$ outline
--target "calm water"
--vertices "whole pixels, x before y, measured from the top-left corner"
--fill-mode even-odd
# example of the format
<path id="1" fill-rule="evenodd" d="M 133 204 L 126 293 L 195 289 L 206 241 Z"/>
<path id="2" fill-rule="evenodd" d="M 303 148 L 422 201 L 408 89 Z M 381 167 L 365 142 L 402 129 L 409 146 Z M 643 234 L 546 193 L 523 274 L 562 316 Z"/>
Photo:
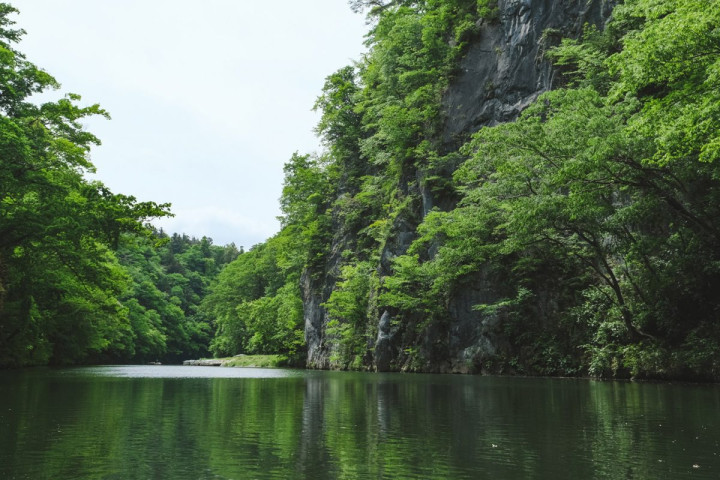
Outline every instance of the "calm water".
<path id="1" fill-rule="evenodd" d="M 205 367 L 135 366 L 50 369 L 0 372 L 0 479 L 13 479 L 404 479 L 720 479 L 720 386 L 598 382 L 582 380 L 354 373 Z"/>

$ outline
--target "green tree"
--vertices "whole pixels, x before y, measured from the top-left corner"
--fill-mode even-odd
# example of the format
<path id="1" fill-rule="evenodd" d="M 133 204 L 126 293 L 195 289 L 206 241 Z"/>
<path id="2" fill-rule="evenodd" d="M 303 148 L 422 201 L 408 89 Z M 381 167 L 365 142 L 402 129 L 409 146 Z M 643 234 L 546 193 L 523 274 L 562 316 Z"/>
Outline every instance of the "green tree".
<path id="1" fill-rule="evenodd" d="M 202 303 L 202 310 L 208 318 L 213 318 L 216 328 L 215 336 L 210 345 L 211 351 L 218 356 L 234 355 L 240 353 L 261 353 L 284 354 L 295 360 L 302 355 L 303 316 L 298 273 L 292 274 L 282 264 L 283 249 L 288 246 L 280 234 L 261 244 L 257 245 L 240 256 L 221 271 Z"/>
<path id="2" fill-rule="evenodd" d="M 82 107 L 78 105 L 79 96 L 71 94 L 59 100 L 38 105 L 28 100 L 32 94 L 59 87 L 55 79 L 28 61 L 13 46 L 24 33 L 14 28 L 10 16 L 17 11 L 6 3 L 0 6 L 0 179 L 0 365 L 17 365 L 33 363 L 82 361 L 89 353 L 101 351 L 129 329 L 127 316 L 116 300 L 128 281 L 108 247 L 115 247 L 122 232 L 146 233 L 143 222 L 149 218 L 168 214 L 167 205 L 136 201 L 134 197 L 111 193 L 102 183 L 86 181 L 83 174 L 94 170 L 88 156 L 91 146 L 99 144 L 98 138 L 83 130 L 80 121 L 90 115 L 108 115 L 97 105 Z"/>
<path id="3" fill-rule="evenodd" d="M 125 290 L 120 298 L 122 305 L 128 310 L 132 331 L 128 349 L 109 348 L 106 353 L 110 361 L 159 361 L 172 363 L 207 355 L 212 330 L 211 322 L 200 308 L 201 303 L 207 294 L 210 285 L 227 263 L 238 255 L 237 249 L 232 245 L 222 247 L 213 245 L 211 239 L 204 237 L 200 240 L 184 235 L 175 234 L 170 237 L 161 232 L 156 232 L 152 239 L 133 235 L 125 235 L 117 252 L 120 263 L 130 275 L 132 280 L 130 287 Z"/>

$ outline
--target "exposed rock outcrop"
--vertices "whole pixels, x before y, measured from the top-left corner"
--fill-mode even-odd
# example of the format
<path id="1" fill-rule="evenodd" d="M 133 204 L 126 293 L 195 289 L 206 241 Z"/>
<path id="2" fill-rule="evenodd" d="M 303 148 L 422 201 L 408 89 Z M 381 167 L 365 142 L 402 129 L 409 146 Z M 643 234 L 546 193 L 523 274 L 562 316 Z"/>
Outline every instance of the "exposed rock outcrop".
<path id="1" fill-rule="evenodd" d="M 196 360 L 187 360 L 183 361 L 183 366 L 223 366 L 225 359 L 200 359 Z"/>
<path id="2" fill-rule="evenodd" d="M 555 86 L 558 80 L 555 69 L 543 54 L 548 48 L 557 44 L 561 38 L 577 38 L 585 25 L 590 24 L 602 27 L 609 18 L 614 2 L 606 0 L 501 0 L 499 4 L 499 20 L 482 26 L 480 39 L 471 45 L 460 65 L 460 72 L 452 83 L 444 99 L 446 118 L 444 140 L 455 147 L 467 139 L 468 135 L 483 126 L 496 124 L 513 120 L 543 92 Z"/>

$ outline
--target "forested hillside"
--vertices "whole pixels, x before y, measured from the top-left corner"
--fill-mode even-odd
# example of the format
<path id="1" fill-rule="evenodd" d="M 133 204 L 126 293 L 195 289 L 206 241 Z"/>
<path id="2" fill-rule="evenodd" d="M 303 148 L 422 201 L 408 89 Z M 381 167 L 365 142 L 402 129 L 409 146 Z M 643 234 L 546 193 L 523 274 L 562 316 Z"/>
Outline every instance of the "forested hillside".
<path id="1" fill-rule="evenodd" d="M 142 226 L 146 218 L 167 214 L 167 205 L 137 202 L 82 177 L 91 168 L 86 152 L 98 140 L 78 127 L 82 116 L 103 113 L 99 107 L 79 108 L 74 97 L 36 107 L 25 99 L 32 93 L 55 85 L 52 78 L 29 63 L 12 47 L 18 36 L 7 19 L 10 7 L 2 10 L 2 86 L 0 260 L 0 365 L 57 361 L 173 361 L 202 354 L 283 353 L 297 363 L 317 368 L 718 380 L 720 376 L 720 44 L 720 3 L 701 0 L 352 0 L 350 6 L 368 18 L 367 55 L 328 76 L 314 108 L 322 115 L 316 131 L 326 146 L 322 153 L 295 153 L 285 166 L 280 233 L 245 253 L 176 235 L 170 238 Z"/>
<path id="2" fill-rule="evenodd" d="M 158 361 L 165 363 L 180 363 L 184 360 L 208 356 L 208 345 L 213 333 L 212 320 L 202 313 L 200 306 L 210 286 L 224 266 L 234 260 L 242 253 L 233 244 L 226 246 L 215 246 L 209 238 L 198 239 L 176 234 L 169 237 L 162 232 L 155 232 L 151 238 L 129 236 L 117 250 L 116 255 L 120 264 L 129 275 L 129 286 L 118 299 L 126 311 L 129 324 L 124 328 L 122 337 L 108 346 L 100 357 L 105 361 L 114 363 Z"/>

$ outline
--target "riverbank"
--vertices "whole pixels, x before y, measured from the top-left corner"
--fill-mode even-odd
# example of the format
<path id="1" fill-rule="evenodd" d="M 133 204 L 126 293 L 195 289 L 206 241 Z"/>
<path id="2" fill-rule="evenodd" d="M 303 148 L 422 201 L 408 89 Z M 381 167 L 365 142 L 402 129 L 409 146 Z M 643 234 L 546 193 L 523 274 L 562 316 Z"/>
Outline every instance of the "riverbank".
<path id="1" fill-rule="evenodd" d="M 249 367 L 272 368 L 287 366 L 287 357 L 280 355 L 244 355 L 242 354 L 231 357 L 207 359 L 189 360 L 184 361 L 182 365 L 191 366 L 210 366 L 233 367 Z"/>

